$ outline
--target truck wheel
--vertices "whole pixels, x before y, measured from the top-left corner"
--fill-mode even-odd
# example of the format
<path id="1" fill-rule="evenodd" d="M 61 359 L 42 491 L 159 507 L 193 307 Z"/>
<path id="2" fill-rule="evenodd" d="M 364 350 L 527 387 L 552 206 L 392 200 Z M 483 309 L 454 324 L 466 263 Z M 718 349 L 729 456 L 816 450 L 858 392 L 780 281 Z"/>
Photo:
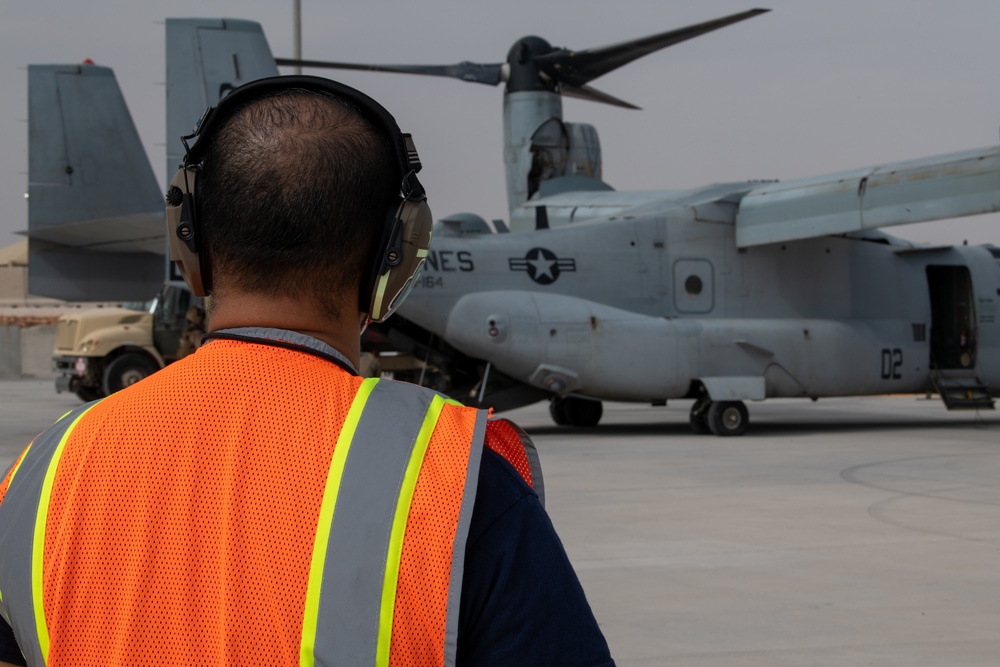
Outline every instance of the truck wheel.
<path id="1" fill-rule="evenodd" d="M 110 395 L 139 381 L 158 370 L 154 363 L 142 355 L 131 353 L 116 358 L 110 363 L 104 373 L 103 388 L 106 395 Z"/>
<path id="2" fill-rule="evenodd" d="M 102 390 L 96 387 L 85 387 L 81 386 L 76 389 L 74 393 L 84 402 L 90 402 L 104 397 L 105 395 Z"/>
<path id="3" fill-rule="evenodd" d="M 742 401 L 720 401 L 712 403 L 708 411 L 708 425 L 714 435 L 721 436 L 736 436 L 741 435 L 746 431 L 749 421 L 748 411 Z"/>

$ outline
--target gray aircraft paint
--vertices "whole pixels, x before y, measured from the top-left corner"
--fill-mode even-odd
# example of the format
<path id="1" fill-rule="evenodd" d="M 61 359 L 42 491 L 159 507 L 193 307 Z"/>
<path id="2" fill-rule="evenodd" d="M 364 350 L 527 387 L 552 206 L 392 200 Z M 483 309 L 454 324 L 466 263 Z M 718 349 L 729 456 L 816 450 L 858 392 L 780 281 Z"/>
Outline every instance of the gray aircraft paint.
<path id="1" fill-rule="evenodd" d="M 432 245 L 438 265 L 429 267 L 399 314 L 443 337 L 469 356 L 490 360 L 496 369 L 523 382 L 564 395 L 572 393 L 603 399 L 644 401 L 688 396 L 693 382 L 701 380 L 716 401 L 785 396 L 813 397 L 926 391 L 930 388 L 931 311 L 927 266 L 968 266 L 976 302 L 974 367 L 962 368 L 996 390 L 1000 379 L 999 333 L 995 313 L 1000 274 L 997 258 L 986 247 L 921 248 L 879 232 L 826 237 L 739 249 L 735 242 L 735 225 L 697 220 L 694 207 L 661 202 L 636 208 L 632 214 L 544 231 L 501 235 L 437 236 Z M 572 261 L 572 271 L 562 270 L 550 284 L 535 282 L 519 263 L 533 248 L 544 248 L 557 260 Z M 700 288 L 692 295 L 683 282 L 699 276 Z M 462 256 L 473 269 L 465 271 L 449 258 Z M 763 378 L 763 387 L 744 378 Z"/>
<path id="2" fill-rule="evenodd" d="M 513 220 L 517 219 L 515 212 L 529 199 L 528 176 L 531 170 L 535 152 L 542 151 L 551 156 L 553 176 L 568 176 L 579 175 L 599 180 L 601 176 L 601 154 L 598 136 L 594 128 L 585 124 L 566 123 L 562 121 L 562 100 L 558 93 L 529 91 L 508 93 L 504 97 L 503 115 L 505 171 L 509 209 Z M 565 139 L 566 147 L 558 146 L 560 139 Z M 544 135 L 556 134 L 555 142 Z M 533 215 L 529 224 L 535 224 Z"/>
<path id="3" fill-rule="evenodd" d="M 230 90 L 246 82 L 280 74 L 259 24 L 253 22 L 235 19 L 189 18 L 167 18 L 166 23 L 166 48 L 167 114 L 166 118 L 167 156 L 167 180 L 173 177 L 183 159 L 183 146 L 179 137 L 193 133 L 197 123 L 207 108 L 214 105 Z"/>
<path id="4" fill-rule="evenodd" d="M 70 300 L 147 300 L 162 280 L 163 225 L 162 196 L 111 68 L 85 64 L 81 65 L 30 65 L 28 71 L 29 105 L 29 162 L 28 181 L 29 293 Z"/>
<path id="5" fill-rule="evenodd" d="M 156 293 L 164 279 L 165 233 L 162 195 L 112 69 L 94 65 L 33 65 L 29 67 L 29 293 L 74 301 L 146 300 Z M 180 137 L 190 133 L 205 110 L 230 89 L 248 81 L 279 73 L 258 23 L 227 19 L 168 19 L 166 23 L 167 58 L 167 172 L 171 177 L 184 156 Z M 225 44 L 211 36 L 225 30 Z"/>

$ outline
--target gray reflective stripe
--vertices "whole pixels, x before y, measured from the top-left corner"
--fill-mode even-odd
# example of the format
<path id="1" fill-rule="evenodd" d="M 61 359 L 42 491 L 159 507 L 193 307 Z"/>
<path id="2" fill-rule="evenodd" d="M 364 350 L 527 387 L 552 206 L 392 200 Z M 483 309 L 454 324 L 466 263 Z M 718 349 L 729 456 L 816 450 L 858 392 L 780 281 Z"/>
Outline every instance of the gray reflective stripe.
<path id="1" fill-rule="evenodd" d="M 413 447 L 434 394 L 402 383 L 380 382 L 371 393 L 359 423 L 346 461 L 329 538 L 320 601 L 314 653 L 317 665 L 375 665 L 385 567 L 398 497 Z"/>
<path id="2" fill-rule="evenodd" d="M 69 413 L 35 439 L 12 480 L 0 509 L 0 581 L 4 607 L 20 647 L 29 665 L 45 665 L 36 622 L 32 585 L 33 544 L 36 521 L 44 481 L 59 443 L 77 419 L 95 404 L 87 404 Z"/>
<path id="3" fill-rule="evenodd" d="M 537 495 L 543 507 L 545 503 L 545 496 L 543 474 L 537 449 L 529 435 L 519 426 L 515 423 L 506 419 L 499 420 L 506 422 L 515 432 L 518 436 L 524 448 L 527 457 L 532 478 L 532 488 Z"/>
<path id="4" fill-rule="evenodd" d="M 526 453 L 531 471 L 532 477 L 532 487 L 537 495 L 543 508 L 545 504 L 545 494 L 543 474 L 537 449 L 529 435 L 513 422 L 509 422 L 518 434 Z"/>
<path id="5" fill-rule="evenodd" d="M 488 410 L 479 410 L 477 416 L 472 441 L 472 447 L 468 463 L 465 487 L 454 544 L 446 616 L 446 628 L 444 650 L 444 666 L 454 667 L 456 663 L 459 615 L 466 546 L 470 529 L 479 477 L 479 472 L 488 419 Z"/>

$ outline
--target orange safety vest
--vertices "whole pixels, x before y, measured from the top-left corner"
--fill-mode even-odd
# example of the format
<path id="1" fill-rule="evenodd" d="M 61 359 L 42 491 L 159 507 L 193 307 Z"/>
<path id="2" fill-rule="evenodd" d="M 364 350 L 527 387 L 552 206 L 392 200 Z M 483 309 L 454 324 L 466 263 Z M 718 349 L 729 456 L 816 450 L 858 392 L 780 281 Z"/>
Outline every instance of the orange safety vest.
<path id="1" fill-rule="evenodd" d="M 151 377 L 107 399 L 75 409 L 31 443 L 0 485 L 0 611 L 10 624 L 30 665 L 225 664 L 229 665 L 454 665 L 462 571 L 483 442 L 500 453 L 540 492 L 534 447 L 516 426 L 409 384 L 356 377 L 323 357 L 341 357 L 333 348 L 291 331 L 236 329 Z"/>

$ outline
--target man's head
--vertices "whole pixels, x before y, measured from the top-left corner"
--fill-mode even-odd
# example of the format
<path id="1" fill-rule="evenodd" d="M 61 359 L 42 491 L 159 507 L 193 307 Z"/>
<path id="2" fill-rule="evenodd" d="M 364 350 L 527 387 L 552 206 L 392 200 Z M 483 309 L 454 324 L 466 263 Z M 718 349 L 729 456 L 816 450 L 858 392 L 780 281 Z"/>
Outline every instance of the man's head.
<path id="1" fill-rule="evenodd" d="M 274 297 L 309 297 L 330 316 L 339 320 L 344 304 L 356 304 L 360 278 L 374 257 L 389 203 L 398 191 L 398 169 L 387 140 L 351 106 L 324 93 L 291 90 L 253 101 L 240 108 L 210 140 L 199 183 L 201 233 L 212 263 L 213 290 L 218 298 L 234 292 L 258 293 Z"/>
<path id="2" fill-rule="evenodd" d="M 278 77 L 238 87 L 204 119 L 196 142 L 168 193 L 168 234 L 173 259 L 179 260 L 186 279 L 192 266 L 204 276 L 204 286 L 217 300 L 243 293 L 278 299 L 308 299 L 329 318 L 340 319 L 360 300 L 361 311 L 387 314 L 389 302 L 424 257 L 430 234 L 430 214 L 414 174 L 420 167 L 408 135 L 401 135 L 390 114 L 361 93 L 327 80 L 310 77 Z M 182 245 L 198 254 L 181 258 Z M 402 190 L 408 191 L 407 206 L 400 207 Z M 399 213 L 405 220 L 393 223 Z"/>

